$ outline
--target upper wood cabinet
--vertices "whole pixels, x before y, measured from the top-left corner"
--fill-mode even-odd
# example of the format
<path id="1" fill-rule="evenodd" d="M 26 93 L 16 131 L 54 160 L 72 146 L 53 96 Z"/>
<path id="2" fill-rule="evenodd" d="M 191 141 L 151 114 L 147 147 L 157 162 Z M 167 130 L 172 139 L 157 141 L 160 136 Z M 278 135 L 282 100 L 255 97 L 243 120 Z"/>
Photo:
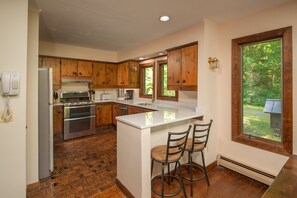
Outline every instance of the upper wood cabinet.
<path id="1" fill-rule="evenodd" d="M 93 72 L 92 69 L 93 71 L 92 66 L 92 62 L 90 61 L 78 61 L 77 72 L 78 76 L 81 77 L 91 77 Z"/>
<path id="2" fill-rule="evenodd" d="M 115 87 L 116 85 L 117 70 L 117 66 L 116 64 L 108 63 L 94 62 L 93 65 L 93 87 Z"/>
<path id="3" fill-rule="evenodd" d="M 139 72 L 139 63 L 136 61 L 128 61 L 130 62 L 129 69 L 129 87 L 132 88 L 139 88 L 140 85 L 139 81 L 140 83 Z"/>
<path id="4" fill-rule="evenodd" d="M 53 84 L 53 86 L 58 86 L 58 88 L 61 84 L 60 77 L 60 58 L 43 57 L 39 59 L 39 66 L 42 67 L 48 67 L 52 68 Z"/>
<path id="5" fill-rule="evenodd" d="M 91 77 L 92 75 L 92 62 L 90 61 L 79 61 L 72 59 L 61 59 L 61 76 L 74 77 Z"/>
<path id="6" fill-rule="evenodd" d="M 168 82 L 168 89 L 175 90 L 187 90 L 196 91 L 197 89 L 197 80 L 198 58 L 197 60 L 198 52 L 198 44 L 188 46 L 177 49 L 172 50 L 168 50 L 168 55 L 167 53 L 168 61 L 168 74 L 167 78 Z"/>
<path id="7" fill-rule="evenodd" d="M 124 63 L 120 63 L 118 64 L 117 73 L 117 84 L 121 86 L 129 85 L 129 62 L 122 62 Z"/>
<path id="8" fill-rule="evenodd" d="M 117 73 L 117 84 L 119 87 L 130 88 L 139 88 L 139 63 L 136 61 L 125 61 L 127 62 L 120 63 L 118 64 Z"/>
<path id="9" fill-rule="evenodd" d="M 105 103 L 101 104 L 97 104 L 96 107 L 96 127 L 104 126 L 113 124 L 112 123 L 112 104 L 110 103 Z"/>

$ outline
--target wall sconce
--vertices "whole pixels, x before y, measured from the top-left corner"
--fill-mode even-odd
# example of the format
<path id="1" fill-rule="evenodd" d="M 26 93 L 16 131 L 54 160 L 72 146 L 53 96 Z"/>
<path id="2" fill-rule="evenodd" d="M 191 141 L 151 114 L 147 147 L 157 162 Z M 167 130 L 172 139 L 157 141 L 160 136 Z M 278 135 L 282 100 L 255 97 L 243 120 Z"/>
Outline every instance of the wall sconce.
<path id="1" fill-rule="evenodd" d="M 208 60 L 209 65 L 210 69 L 213 69 L 211 70 L 219 68 L 219 60 L 218 59 L 214 57 L 215 58 L 209 57 Z"/>

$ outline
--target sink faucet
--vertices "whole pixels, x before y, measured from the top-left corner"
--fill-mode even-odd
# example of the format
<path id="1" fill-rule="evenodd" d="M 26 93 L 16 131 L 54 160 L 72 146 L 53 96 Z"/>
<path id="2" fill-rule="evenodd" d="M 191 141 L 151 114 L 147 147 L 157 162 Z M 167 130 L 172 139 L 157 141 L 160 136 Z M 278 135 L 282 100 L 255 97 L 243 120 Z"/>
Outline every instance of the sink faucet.
<path id="1" fill-rule="evenodd" d="M 149 87 L 146 89 L 148 93 L 148 90 L 152 90 L 152 103 L 156 102 L 155 101 L 155 95 L 153 87 Z"/>

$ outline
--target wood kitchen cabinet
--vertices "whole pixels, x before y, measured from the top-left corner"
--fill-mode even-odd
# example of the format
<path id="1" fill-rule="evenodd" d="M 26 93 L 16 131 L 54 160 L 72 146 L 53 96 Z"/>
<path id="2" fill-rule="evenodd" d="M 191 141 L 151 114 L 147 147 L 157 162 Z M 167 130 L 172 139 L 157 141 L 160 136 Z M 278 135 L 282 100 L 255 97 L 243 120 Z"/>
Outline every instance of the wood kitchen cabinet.
<path id="1" fill-rule="evenodd" d="M 48 67 L 52 68 L 53 84 L 53 85 L 55 89 L 60 88 L 61 84 L 60 77 L 60 62 L 61 62 L 60 58 L 44 57 L 43 57 L 39 59 L 40 68 L 41 67 Z"/>
<path id="2" fill-rule="evenodd" d="M 141 113 L 154 111 L 154 110 L 143 108 L 131 106 L 128 107 L 128 112 L 129 116 L 131 114 L 136 114 Z"/>
<path id="3" fill-rule="evenodd" d="M 96 127 L 100 127 L 110 125 L 112 124 L 112 104 L 110 103 L 104 103 L 100 104 L 96 104 Z"/>
<path id="4" fill-rule="evenodd" d="M 105 88 L 107 87 L 109 88 L 114 87 L 116 86 L 117 72 L 117 66 L 116 64 L 108 63 L 97 62 L 93 62 L 93 87 L 101 88 Z"/>
<path id="5" fill-rule="evenodd" d="M 139 88 L 139 63 L 136 61 L 127 61 L 118 64 L 117 75 L 117 84 L 119 87 L 128 88 Z"/>
<path id="6" fill-rule="evenodd" d="M 91 61 L 78 61 L 77 72 L 79 77 L 92 77 L 93 70 L 92 63 Z"/>
<path id="7" fill-rule="evenodd" d="M 117 119 L 116 121 L 117 111 L 117 104 L 113 103 L 112 106 L 112 112 L 113 110 L 112 117 L 113 118 L 112 121 L 113 125 L 117 125 Z"/>
<path id="8" fill-rule="evenodd" d="M 117 85 L 122 86 L 128 86 L 129 84 L 129 62 L 122 62 L 124 63 L 119 63 L 117 67 Z"/>
<path id="9" fill-rule="evenodd" d="M 74 59 L 61 59 L 61 76 L 70 77 L 92 77 L 92 62 L 90 61 L 78 61 Z"/>
<path id="10" fill-rule="evenodd" d="M 198 59 L 197 60 L 198 52 L 198 44 L 196 43 L 197 44 L 192 44 L 187 46 L 176 49 L 170 50 L 168 50 L 167 58 L 168 64 L 168 74 L 167 79 L 168 85 L 168 89 L 173 90 L 182 90 L 197 91 Z"/>
<path id="11" fill-rule="evenodd" d="M 129 61 L 129 88 L 138 88 L 140 87 L 139 70 L 139 63 L 136 61 Z"/>
<path id="12" fill-rule="evenodd" d="M 63 106 L 61 105 L 57 106 L 54 106 L 53 109 L 53 127 L 54 137 L 54 141 L 57 142 L 61 141 L 63 138 L 62 139 L 63 129 Z"/>

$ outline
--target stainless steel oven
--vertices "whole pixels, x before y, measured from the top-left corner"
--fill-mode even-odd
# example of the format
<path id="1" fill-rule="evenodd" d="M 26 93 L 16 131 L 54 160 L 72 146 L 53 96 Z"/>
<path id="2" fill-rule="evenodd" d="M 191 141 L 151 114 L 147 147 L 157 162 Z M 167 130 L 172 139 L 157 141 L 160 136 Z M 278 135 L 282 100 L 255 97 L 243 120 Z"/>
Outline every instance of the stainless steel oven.
<path id="1" fill-rule="evenodd" d="M 70 139 L 87 135 L 90 135 L 95 133 L 95 104 L 88 104 L 84 105 L 74 105 L 64 106 L 64 140 L 66 140 Z"/>

